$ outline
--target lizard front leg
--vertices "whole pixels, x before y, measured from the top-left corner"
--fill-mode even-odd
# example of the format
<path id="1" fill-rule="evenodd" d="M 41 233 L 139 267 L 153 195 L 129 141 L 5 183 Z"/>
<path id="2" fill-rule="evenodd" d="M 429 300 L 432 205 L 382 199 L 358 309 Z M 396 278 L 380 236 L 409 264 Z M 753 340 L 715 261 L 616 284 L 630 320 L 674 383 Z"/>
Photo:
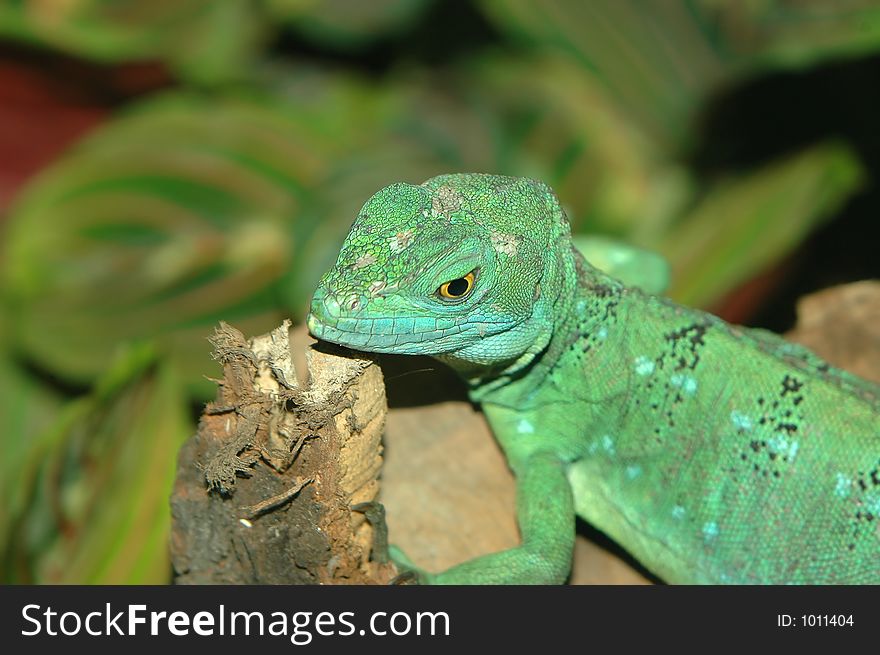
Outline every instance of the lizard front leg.
<path id="1" fill-rule="evenodd" d="M 426 582 L 433 584 L 559 584 L 565 581 L 570 571 L 575 537 L 575 516 L 572 493 L 565 471 L 565 464 L 552 453 L 540 452 L 532 455 L 515 468 L 517 476 L 517 518 L 522 540 L 521 545 L 508 550 L 475 558 L 437 574 L 422 574 Z"/>

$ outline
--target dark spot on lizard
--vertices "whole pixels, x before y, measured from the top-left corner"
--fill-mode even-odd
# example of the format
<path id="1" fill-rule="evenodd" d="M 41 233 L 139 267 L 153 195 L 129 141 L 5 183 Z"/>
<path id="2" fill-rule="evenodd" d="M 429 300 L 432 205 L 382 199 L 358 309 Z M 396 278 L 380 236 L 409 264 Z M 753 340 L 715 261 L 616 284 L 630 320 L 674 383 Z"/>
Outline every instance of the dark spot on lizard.
<path id="1" fill-rule="evenodd" d="M 679 371 L 686 368 L 695 370 L 700 360 L 700 350 L 706 343 L 704 338 L 709 327 L 709 322 L 692 323 L 681 328 L 664 334 L 665 341 L 669 344 L 670 350 L 668 354 L 676 363 L 675 370 Z M 663 367 L 662 357 L 659 366 Z"/>

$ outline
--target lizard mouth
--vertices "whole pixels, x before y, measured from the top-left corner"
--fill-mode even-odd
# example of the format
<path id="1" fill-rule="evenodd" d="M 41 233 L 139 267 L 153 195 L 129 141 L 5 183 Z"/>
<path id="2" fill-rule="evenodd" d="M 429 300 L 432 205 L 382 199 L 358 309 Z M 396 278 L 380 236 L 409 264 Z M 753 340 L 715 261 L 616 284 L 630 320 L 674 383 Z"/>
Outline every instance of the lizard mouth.
<path id="1" fill-rule="evenodd" d="M 323 286 L 317 289 L 312 299 L 307 325 L 311 334 L 318 339 L 360 351 L 391 354 L 440 356 L 458 352 L 488 337 L 507 331 L 516 325 L 515 321 L 503 320 L 473 312 L 456 315 L 443 315 L 416 307 L 386 304 L 386 298 L 369 299 L 351 294 L 347 295 L 344 302 L 340 302 L 338 293 Z"/>
<path id="2" fill-rule="evenodd" d="M 452 319 L 420 316 L 372 317 L 346 315 L 334 299 L 327 303 L 324 296 L 316 293 L 307 320 L 308 329 L 315 338 L 346 347 L 367 352 L 405 354 L 441 354 L 453 351 L 460 347 L 460 337 L 472 328 L 468 323 Z"/>
<path id="3" fill-rule="evenodd" d="M 357 350 L 380 353 L 405 354 L 440 354 L 453 351 L 457 347 L 450 339 L 466 331 L 466 325 L 455 325 L 450 328 L 419 331 L 395 329 L 395 325 L 412 325 L 417 319 L 351 318 L 328 322 L 311 312 L 307 319 L 307 325 L 311 335 L 318 339 Z"/>

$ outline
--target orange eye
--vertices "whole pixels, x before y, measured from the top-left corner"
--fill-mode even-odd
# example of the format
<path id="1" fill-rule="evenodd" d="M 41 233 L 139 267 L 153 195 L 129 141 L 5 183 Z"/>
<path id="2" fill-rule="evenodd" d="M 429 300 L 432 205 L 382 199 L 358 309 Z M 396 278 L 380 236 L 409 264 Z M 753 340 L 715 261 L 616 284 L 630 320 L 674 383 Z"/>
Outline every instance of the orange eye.
<path id="1" fill-rule="evenodd" d="M 467 296 L 473 290 L 475 279 L 475 273 L 472 271 L 465 276 L 444 283 L 439 287 L 438 292 L 441 298 L 451 300 L 459 300 Z"/>

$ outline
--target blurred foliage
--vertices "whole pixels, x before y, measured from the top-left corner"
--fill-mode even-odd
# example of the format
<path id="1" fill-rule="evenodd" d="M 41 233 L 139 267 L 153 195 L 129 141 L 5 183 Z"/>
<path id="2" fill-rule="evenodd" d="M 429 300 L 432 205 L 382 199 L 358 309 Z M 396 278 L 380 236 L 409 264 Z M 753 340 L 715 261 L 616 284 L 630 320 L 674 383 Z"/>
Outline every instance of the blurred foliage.
<path id="1" fill-rule="evenodd" d="M 140 346 L 124 352 L 97 383 L 92 393 L 67 404 L 52 426 L 29 442 L 17 459 L 17 485 L 7 490 L 2 524 L 4 575 L 6 582 L 76 583 L 84 581 L 103 584 L 148 583 L 167 580 L 170 570 L 167 547 L 170 519 L 168 503 L 176 466 L 175 454 L 182 435 L 193 431 L 182 386 L 171 365 L 157 363 L 152 348 Z"/>
<path id="2" fill-rule="evenodd" d="M 402 31 L 420 17 L 430 2 L 440 0 L 373 0 L 366 2 L 359 0 L 264 0 L 268 12 L 271 17 L 290 25 L 305 37 L 319 45 L 328 45 L 344 49 L 356 49 L 373 40 L 379 35 L 386 35 Z"/>
<path id="3" fill-rule="evenodd" d="M 6 581 L 67 582 L 167 582 L 166 546 L 169 521 L 167 501 L 177 448 L 192 430 L 186 407 L 213 394 L 206 337 L 217 320 L 229 320 L 249 334 L 271 330 L 285 314 L 301 318 L 309 295 L 361 204 L 377 189 L 395 180 L 417 182 L 446 171 L 485 171 L 542 178 L 556 189 L 577 230 L 620 237 L 668 255 L 673 269 L 673 298 L 706 307 L 788 254 L 861 185 L 865 176 L 850 146 L 843 141 L 814 143 L 747 170 L 699 171 L 687 159 L 701 138 L 700 113 L 720 93 L 768 72 L 810 67 L 831 57 L 857 57 L 880 47 L 880 7 L 871 2 L 680 0 L 645 2 L 634 0 L 484 0 L 469 5 L 498 31 L 481 49 L 455 49 L 457 26 L 441 20 L 451 6 L 428 0 L 225 0 L 18 0 L 0 5 L 0 36 L 110 64 L 159 59 L 177 79 L 174 89 L 151 93 L 126 107 L 28 183 L 9 213 L 0 264 L 0 382 L 13 392 L 0 400 L 0 436 L 6 456 L 0 490 L 11 502 L 0 511 L 0 540 Z M 434 64 L 403 55 L 382 72 L 354 65 L 358 54 L 391 47 L 416 28 L 435 35 Z M 289 56 L 278 40 L 297 43 L 302 56 Z"/>
<path id="4" fill-rule="evenodd" d="M 880 7 L 872 0 L 846 0 L 837 3 L 824 0 L 648 0 L 541 0 L 483 0 L 482 5 L 498 25 L 541 49 L 564 52 L 580 65 L 582 75 L 604 91 L 618 110 L 669 152 L 689 143 L 696 111 L 710 93 L 759 72 L 782 68 L 805 67 L 831 55 L 854 55 L 875 50 L 880 42 Z"/>
<path id="5" fill-rule="evenodd" d="M 48 47 L 98 61 L 111 63 L 157 58 L 166 62 L 181 75 L 193 81 L 208 83 L 229 79 L 243 73 L 256 56 L 266 28 L 250 0 L 108 0 L 8 0 L 0 4 L 0 35 Z"/>
<path id="6" fill-rule="evenodd" d="M 326 166 L 327 145 L 302 122 L 261 105 L 232 99 L 213 102 L 202 98 L 167 97 L 150 103 L 91 136 L 20 198 L 9 233 L 10 244 L 5 261 L 12 310 L 17 316 L 18 341 L 41 366 L 78 381 L 89 381 L 105 369 L 115 353 L 111 345 L 152 338 L 197 381 L 209 358 L 205 335 L 220 318 L 236 321 L 260 321 L 262 325 L 279 320 L 280 301 L 273 287 L 291 257 L 285 222 L 298 212 L 303 191 Z"/>
<path id="7" fill-rule="evenodd" d="M 288 25 L 316 43 L 329 43 L 336 47 L 357 47 L 381 34 L 399 31 L 418 18 L 430 0 L 222 0 L 9 0 L 0 4 L 0 35 L 100 61 L 114 63 L 154 58 L 162 60 L 190 83 L 215 84 L 246 77 L 249 69 L 260 56 L 265 45 L 282 25 Z"/>

